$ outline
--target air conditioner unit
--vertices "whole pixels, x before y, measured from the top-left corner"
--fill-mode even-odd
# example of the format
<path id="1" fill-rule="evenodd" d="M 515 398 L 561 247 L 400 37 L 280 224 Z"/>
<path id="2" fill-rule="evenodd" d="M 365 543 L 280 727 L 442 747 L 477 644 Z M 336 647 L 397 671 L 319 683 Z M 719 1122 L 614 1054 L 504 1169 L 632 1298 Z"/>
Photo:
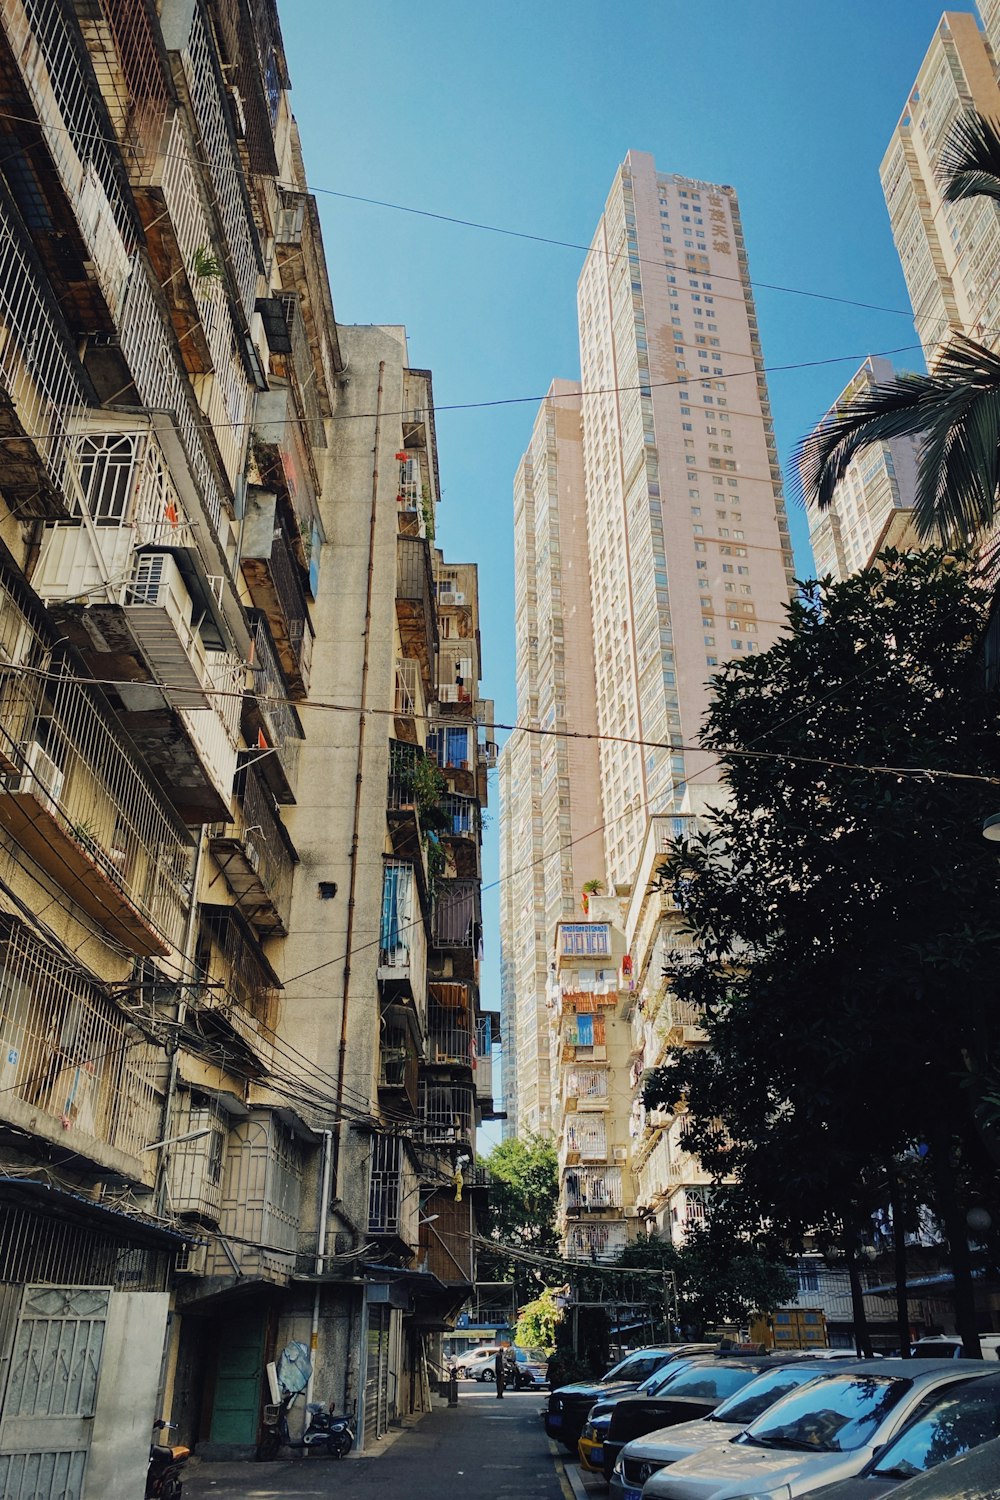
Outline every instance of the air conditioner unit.
<path id="1" fill-rule="evenodd" d="M 204 1275 L 207 1252 L 207 1245 L 203 1243 L 197 1244 L 187 1243 L 176 1251 L 174 1259 L 174 1270 L 176 1274 L 197 1275 Z"/>
<path id="2" fill-rule="evenodd" d="M 466 599 L 464 592 L 452 592 L 447 602 L 454 605 L 465 605 Z"/>
<path id="3" fill-rule="evenodd" d="M 65 774 L 38 741 L 33 741 L 29 747 L 26 756 L 26 770 L 22 778 L 21 790 L 31 792 L 51 813 L 57 813 Z"/>
<path id="4" fill-rule="evenodd" d="M 209 706 L 203 691 L 208 672 L 204 645 L 192 622 L 194 613 L 191 597 L 176 561 L 169 551 L 149 551 L 137 553 L 132 578 L 126 593 L 126 606 L 130 626 L 147 660 L 160 681 L 178 686 L 181 696 L 172 706 L 192 708 Z"/>
<path id="5" fill-rule="evenodd" d="M 607 1049 L 605 1045 L 593 1045 L 591 1055 L 594 1061 L 599 1061 L 606 1060 L 607 1056 Z"/>
<path id="6" fill-rule="evenodd" d="M 614 1147 L 612 1153 L 612 1159 L 616 1162 L 626 1162 L 628 1156 L 627 1147 Z"/>

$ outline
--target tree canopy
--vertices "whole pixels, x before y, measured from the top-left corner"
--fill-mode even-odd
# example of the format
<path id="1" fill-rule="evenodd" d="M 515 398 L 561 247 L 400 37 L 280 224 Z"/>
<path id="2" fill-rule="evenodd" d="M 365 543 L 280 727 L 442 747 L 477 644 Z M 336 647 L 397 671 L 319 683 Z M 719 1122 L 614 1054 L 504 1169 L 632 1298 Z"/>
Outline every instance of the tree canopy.
<path id="1" fill-rule="evenodd" d="M 645 1102 L 690 1110 L 689 1142 L 713 1173 L 736 1180 L 733 1201 L 792 1236 L 817 1227 L 837 1236 L 858 1226 L 895 1157 L 922 1145 L 932 1166 L 957 1274 L 967 1251 L 954 1177 L 974 1168 L 981 1146 L 973 1115 L 978 1087 L 998 1053 L 1000 1012 L 994 1001 L 1000 951 L 1000 892 L 996 856 L 981 836 L 982 821 L 1000 798 L 1000 709 L 985 684 L 979 654 L 990 599 L 960 558 L 934 549 L 921 554 L 884 553 L 875 565 L 841 583 L 808 583 L 790 609 L 789 631 L 766 653 L 730 664 L 717 675 L 701 743 L 719 756 L 732 801 L 708 819 L 705 834 L 674 848 L 663 872 L 699 941 L 693 956 L 674 955 L 669 972 L 675 993 L 702 1006 L 709 1048 L 676 1050 L 646 1085 Z"/>
<path id="2" fill-rule="evenodd" d="M 558 1165 L 554 1144 L 538 1135 L 502 1140 L 481 1163 L 489 1169 L 490 1183 L 487 1235 L 500 1244 L 543 1256 L 556 1256 L 560 1250 L 555 1218 L 558 1196 Z M 530 1267 L 499 1251 L 482 1253 L 480 1274 L 513 1279 L 520 1298 L 532 1284 L 536 1289 L 540 1280 L 557 1281 L 565 1275 L 556 1268 L 539 1268 L 537 1274 Z"/>

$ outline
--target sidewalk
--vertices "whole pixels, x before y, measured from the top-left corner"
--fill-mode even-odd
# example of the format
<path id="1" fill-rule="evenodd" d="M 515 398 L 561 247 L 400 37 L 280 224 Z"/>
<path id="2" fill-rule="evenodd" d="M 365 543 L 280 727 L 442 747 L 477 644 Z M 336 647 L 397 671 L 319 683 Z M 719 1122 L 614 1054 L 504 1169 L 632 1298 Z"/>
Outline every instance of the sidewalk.
<path id="1" fill-rule="evenodd" d="M 412 1427 L 387 1436 L 371 1453 L 336 1461 L 323 1456 L 272 1463 L 195 1463 L 188 1466 L 184 1479 L 184 1500 L 316 1500 L 335 1495 L 343 1500 L 411 1500 L 422 1495 L 437 1500 L 585 1500 L 568 1481 L 560 1458 L 555 1456 L 538 1414 L 545 1397 L 538 1392 L 508 1393 L 501 1403 L 490 1390 L 467 1381 L 461 1384 L 458 1409 L 437 1406 Z"/>

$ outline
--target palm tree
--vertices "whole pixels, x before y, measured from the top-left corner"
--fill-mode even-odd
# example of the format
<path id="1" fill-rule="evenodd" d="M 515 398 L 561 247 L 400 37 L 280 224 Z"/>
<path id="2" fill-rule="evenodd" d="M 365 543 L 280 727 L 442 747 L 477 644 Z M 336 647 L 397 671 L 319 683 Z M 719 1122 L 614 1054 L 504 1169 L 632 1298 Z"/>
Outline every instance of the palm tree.
<path id="1" fill-rule="evenodd" d="M 799 445 L 797 456 L 801 493 L 824 509 L 830 506 L 836 486 L 857 454 L 872 444 L 906 436 L 923 437 L 914 507 L 914 522 L 921 538 L 939 537 L 952 545 L 963 545 L 982 536 L 1000 512 L 1000 355 L 964 335 L 954 334 L 929 375 L 905 374 L 859 393 L 850 403 L 831 412 Z M 952 202 L 975 196 L 1000 197 L 1000 128 L 992 121 L 972 112 L 958 117 L 947 138 L 937 168 L 944 200 Z"/>

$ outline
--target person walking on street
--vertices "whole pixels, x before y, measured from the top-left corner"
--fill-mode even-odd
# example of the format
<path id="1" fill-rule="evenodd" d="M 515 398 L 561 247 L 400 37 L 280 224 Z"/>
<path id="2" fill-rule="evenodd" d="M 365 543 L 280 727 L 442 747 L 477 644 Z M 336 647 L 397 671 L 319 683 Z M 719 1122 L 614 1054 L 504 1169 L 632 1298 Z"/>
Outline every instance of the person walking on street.
<path id="1" fill-rule="evenodd" d="M 505 1384 L 506 1366 L 505 1349 L 503 1345 L 497 1350 L 494 1360 L 496 1399 L 503 1399 Z"/>

